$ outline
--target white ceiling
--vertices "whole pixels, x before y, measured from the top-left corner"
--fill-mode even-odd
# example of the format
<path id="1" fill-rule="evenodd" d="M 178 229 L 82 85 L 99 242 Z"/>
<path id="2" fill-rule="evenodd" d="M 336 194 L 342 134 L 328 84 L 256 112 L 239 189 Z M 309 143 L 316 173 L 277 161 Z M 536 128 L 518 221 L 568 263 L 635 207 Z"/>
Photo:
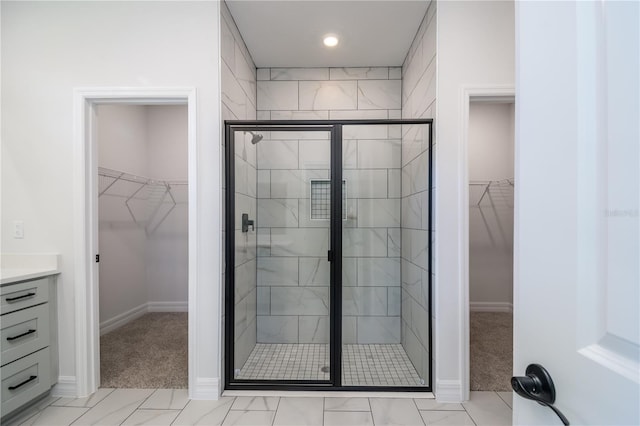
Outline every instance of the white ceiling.
<path id="1" fill-rule="evenodd" d="M 402 64 L 429 4 L 429 0 L 323 0 L 292 0 L 284 1 L 262 0 L 226 0 L 228 6 L 257 67 L 348 67 L 371 66 L 398 66 Z M 323 35 L 333 33 L 339 36 L 340 42 L 337 47 L 327 48 L 322 44 Z"/>

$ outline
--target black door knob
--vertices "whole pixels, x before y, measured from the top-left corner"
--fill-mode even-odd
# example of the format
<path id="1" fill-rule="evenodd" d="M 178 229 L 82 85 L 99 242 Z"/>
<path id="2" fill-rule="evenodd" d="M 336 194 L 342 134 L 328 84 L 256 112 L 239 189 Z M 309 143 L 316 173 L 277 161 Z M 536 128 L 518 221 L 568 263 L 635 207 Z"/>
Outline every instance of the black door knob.
<path id="1" fill-rule="evenodd" d="M 555 387 L 552 378 L 545 368 L 538 364 L 530 364 L 525 371 L 526 376 L 511 377 L 511 384 L 514 391 L 523 398 L 529 399 L 537 402 L 552 409 L 561 420 L 565 426 L 570 424 L 567 418 L 553 405 L 555 401 L 556 395 Z"/>

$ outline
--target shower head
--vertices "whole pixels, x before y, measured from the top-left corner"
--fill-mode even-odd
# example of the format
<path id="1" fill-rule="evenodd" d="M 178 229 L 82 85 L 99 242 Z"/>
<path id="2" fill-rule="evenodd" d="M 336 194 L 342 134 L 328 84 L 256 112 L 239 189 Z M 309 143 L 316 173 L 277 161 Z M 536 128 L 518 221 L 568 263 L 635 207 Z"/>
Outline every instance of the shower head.
<path id="1" fill-rule="evenodd" d="M 262 134 L 252 133 L 253 137 L 252 138 L 251 143 L 255 145 L 263 139 L 263 135 Z"/>
<path id="2" fill-rule="evenodd" d="M 261 134 L 255 133 L 251 131 L 247 131 L 244 133 L 248 133 L 252 135 L 251 143 L 255 145 L 263 139 L 263 135 Z"/>

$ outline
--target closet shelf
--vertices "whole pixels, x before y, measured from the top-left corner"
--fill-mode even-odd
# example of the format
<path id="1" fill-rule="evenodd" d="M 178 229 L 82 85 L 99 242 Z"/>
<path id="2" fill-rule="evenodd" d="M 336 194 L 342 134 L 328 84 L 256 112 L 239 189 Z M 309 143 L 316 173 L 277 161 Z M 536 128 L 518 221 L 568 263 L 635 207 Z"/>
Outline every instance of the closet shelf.
<path id="1" fill-rule="evenodd" d="M 514 178 L 509 178 L 500 180 L 476 181 L 470 181 L 469 184 L 471 186 L 485 186 L 481 196 L 477 203 L 478 207 L 489 190 L 493 186 L 505 186 L 510 185 L 508 186 L 514 187 Z"/>
<path id="2" fill-rule="evenodd" d="M 125 198 L 125 205 L 131 217 L 136 224 L 144 224 L 147 234 L 154 232 L 170 214 L 177 205 L 173 192 L 173 186 L 188 186 L 188 182 L 180 180 L 158 180 L 104 167 L 98 167 L 99 183 L 98 196 L 109 195 L 109 191 L 115 191 L 117 182 L 125 182 L 131 184 L 126 186 L 125 194 L 113 194 Z M 146 217 L 135 213 L 131 203 L 134 199 L 147 201 Z M 164 212 L 160 215 L 163 205 L 165 205 Z"/>
<path id="3" fill-rule="evenodd" d="M 474 212 L 475 221 L 481 220 L 483 224 L 492 247 L 512 247 L 513 235 L 514 178 L 486 181 L 469 181 L 470 207 Z M 470 201 L 475 199 L 479 196 L 476 201 Z"/>

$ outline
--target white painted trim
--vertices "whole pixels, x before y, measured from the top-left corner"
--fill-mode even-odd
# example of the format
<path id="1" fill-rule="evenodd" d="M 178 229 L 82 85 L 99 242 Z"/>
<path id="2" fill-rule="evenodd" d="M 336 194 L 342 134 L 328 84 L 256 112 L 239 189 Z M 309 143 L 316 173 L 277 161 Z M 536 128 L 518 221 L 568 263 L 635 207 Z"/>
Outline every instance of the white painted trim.
<path id="1" fill-rule="evenodd" d="M 66 397 L 75 398 L 77 394 L 77 385 L 75 376 L 59 376 L 57 380 L 57 384 L 52 388 L 51 392 L 51 396 L 56 397 Z"/>
<path id="2" fill-rule="evenodd" d="M 187 103 L 188 108 L 188 163 L 189 195 L 189 276 L 188 280 L 189 294 L 189 386 L 194 386 L 194 379 L 197 375 L 195 362 L 198 345 L 196 332 L 197 316 L 195 299 L 197 282 L 197 261 L 198 253 L 196 241 L 197 235 L 197 162 L 196 89 L 189 87 L 168 88 L 164 87 L 90 87 L 74 89 L 73 137 L 74 155 L 74 229 L 73 239 L 75 249 L 74 282 L 75 306 L 75 326 L 76 397 L 85 397 L 96 391 L 99 384 L 99 336 L 97 268 L 93 260 L 97 245 L 97 196 L 95 192 L 97 175 L 96 142 L 92 134 L 93 127 L 92 114 L 95 105 L 104 104 L 171 105 Z"/>
<path id="3" fill-rule="evenodd" d="M 198 149 L 197 140 L 197 114 L 196 89 L 191 89 L 188 95 L 188 200 L 188 300 L 188 329 L 189 333 L 188 340 L 188 381 L 189 393 L 193 391 L 197 375 L 197 354 L 200 347 L 198 337 L 198 324 L 197 307 L 198 261 L 199 252 L 198 245 L 198 202 L 197 192 L 198 184 L 197 153 Z"/>
<path id="4" fill-rule="evenodd" d="M 470 339 L 469 314 L 470 310 L 469 299 L 469 210 L 468 141 L 469 107 L 471 101 L 504 102 L 515 102 L 515 86 L 495 85 L 493 86 L 463 86 L 460 90 L 460 103 L 461 111 L 459 124 L 461 131 L 460 147 L 458 160 L 460 165 L 459 172 L 459 204 L 458 220 L 460 272 L 459 292 L 460 296 L 459 305 L 459 323 L 460 327 L 459 334 L 461 351 L 459 355 L 460 386 L 457 400 L 442 399 L 442 401 L 455 402 L 465 401 L 469 399 L 470 391 Z M 451 388 L 446 387 L 444 392 L 451 392 Z M 441 396 L 436 391 L 436 395 L 439 401 Z M 445 394 L 442 398 L 448 398 Z"/>
<path id="5" fill-rule="evenodd" d="M 436 400 L 440 403 L 461 402 L 460 396 L 464 390 L 461 385 L 461 381 L 457 380 L 438 380 L 436 383 L 435 392 Z"/>
<path id="6" fill-rule="evenodd" d="M 603 366 L 625 378 L 637 384 L 640 384 L 640 364 L 637 360 L 637 356 L 633 357 L 633 351 L 637 346 L 627 341 L 623 343 L 614 349 L 611 345 L 607 345 L 608 337 L 612 337 L 617 340 L 620 339 L 608 334 L 597 343 L 588 346 L 577 351 L 585 357 Z M 619 346 L 625 346 L 631 350 L 630 356 L 625 356 L 624 349 L 621 351 Z"/>
<path id="7" fill-rule="evenodd" d="M 188 312 L 188 302 L 186 301 L 183 302 L 176 301 L 172 302 L 147 302 L 147 312 Z"/>
<path id="8" fill-rule="evenodd" d="M 149 311 L 148 308 L 148 304 L 144 303 L 134 308 L 124 312 L 100 323 L 100 336 L 115 330 L 136 319 L 139 318 Z"/>
<path id="9" fill-rule="evenodd" d="M 488 312 L 509 313 L 513 313 L 513 304 L 506 302 L 470 302 L 470 312 Z"/>
<path id="10" fill-rule="evenodd" d="M 190 386 L 189 398 L 193 400 L 218 400 L 222 392 L 221 391 L 221 381 L 217 378 L 207 378 L 197 377 L 194 385 Z"/>
<path id="11" fill-rule="evenodd" d="M 94 247 L 93 240 L 94 236 L 88 220 L 93 213 L 89 204 L 91 173 L 86 169 L 91 161 L 91 150 L 86 141 L 87 137 L 89 104 L 90 93 L 86 93 L 81 90 L 74 90 L 74 237 L 74 246 L 75 250 L 74 265 L 75 327 L 76 397 L 84 397 L 96 390 L 98 383 L 96 372 L 99 362 L 95 344 L 97 340 L 97 324 L 93 327 L 91 317 L 95 295 L 93 281 L 90 275 L 93 268 L 88 263 Z"/>

